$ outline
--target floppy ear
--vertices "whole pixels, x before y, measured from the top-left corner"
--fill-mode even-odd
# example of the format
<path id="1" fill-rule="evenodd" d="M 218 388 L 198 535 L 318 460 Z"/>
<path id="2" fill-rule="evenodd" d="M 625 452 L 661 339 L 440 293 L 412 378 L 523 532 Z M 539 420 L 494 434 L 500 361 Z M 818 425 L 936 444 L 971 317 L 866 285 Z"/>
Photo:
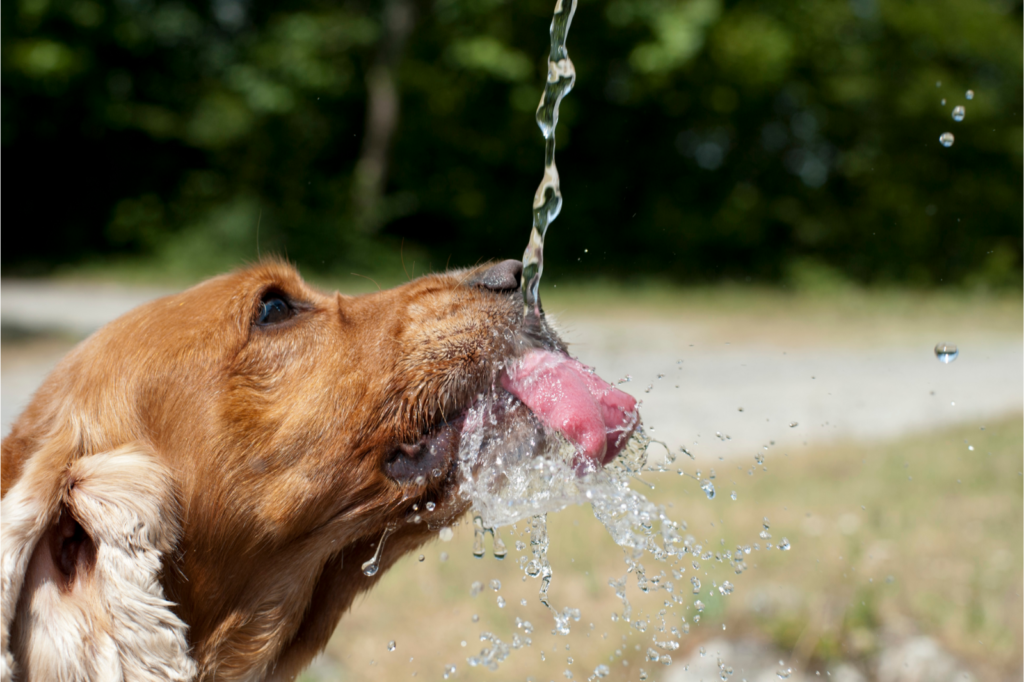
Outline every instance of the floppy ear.
<path id="1" fill-rule="evenodd" d="M 175 547 L 180 531 L 170 474 L 145 445 L 135 444 L 69 461 L 67 451 L 59 453 L 52 442 L 29 458 L 20 478 L 0 503 L 0 577 L 2 617 L 0 621 L 0 681 L 7 682 L 14 677 L 31 680 L 77 681 L 96 680 L 192 680 L 196 667 L 188 654 L 185 624 L 173 613 L 159 583 L 163 557 Z"/>

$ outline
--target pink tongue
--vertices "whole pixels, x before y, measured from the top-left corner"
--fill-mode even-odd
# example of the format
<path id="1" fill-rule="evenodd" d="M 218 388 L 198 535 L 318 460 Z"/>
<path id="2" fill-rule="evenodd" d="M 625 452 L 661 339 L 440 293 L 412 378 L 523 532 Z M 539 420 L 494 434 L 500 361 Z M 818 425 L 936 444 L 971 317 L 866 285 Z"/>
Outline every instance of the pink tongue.
<path id="1" fill-rule="evenodd" d="M 578 469 L 608 463 L 618 454 L 636 427 L 637 415 L 635 399 L 599 378 L 592 370 L 569 356 L 546 351 L 533 350 L 501 376 L 502 386 L 524 403 L 547 427 L 557 430 L 578 447 L 580 456 L 575 463 Z"/>

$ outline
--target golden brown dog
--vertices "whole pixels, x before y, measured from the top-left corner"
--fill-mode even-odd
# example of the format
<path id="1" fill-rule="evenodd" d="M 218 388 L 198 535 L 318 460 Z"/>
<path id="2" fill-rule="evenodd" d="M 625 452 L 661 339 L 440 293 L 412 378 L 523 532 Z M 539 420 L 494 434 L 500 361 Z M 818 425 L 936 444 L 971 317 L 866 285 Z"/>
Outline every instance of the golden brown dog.
<path id="1" fill-rule="evenodd" d="M 564 350 L 542 322 L 524 330 L 517 261 L 423 278 L 398 288 L 360 297 L 324 294 L 310 287 L 285 263 L 264 263 L 145 305 L 106 326 L 70 353 L 47 379 L 2 445 L 2 605 L 0 678 L 6 680 L 233 680 L 292 679 L 324 645 L 357 594 L 369 588 L 387 567 L 466 509 L 454 486 L 461 416 L 478 394 L 496 387 L 503 364 L 531 349 Z M 389 528 L 395 528 L 384 548 L 379 571 L 368 577 L 361 568 Z M 603 429 L 593 458 L 605 461 Z"/>

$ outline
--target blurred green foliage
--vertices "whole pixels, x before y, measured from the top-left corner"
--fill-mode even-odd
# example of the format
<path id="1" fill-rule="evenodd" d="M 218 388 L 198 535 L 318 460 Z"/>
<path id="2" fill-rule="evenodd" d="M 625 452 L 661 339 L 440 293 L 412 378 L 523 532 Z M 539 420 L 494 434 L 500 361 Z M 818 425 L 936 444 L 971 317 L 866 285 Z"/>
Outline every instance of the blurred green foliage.
<path id="1" fill-rule="evenodd" d="M 316 272 L 399 268 L 398 248 L 422 270 L 521 254 L 528 235 L 532 194 L 541 176 L 543 145 L 533 117 L 544 73 L 551 0 L 391 0 L 386 3 L 306 0 L 13 0 L 3 4 L 2 144 L 7 165 L 4 273 L 45 272 L 57 265 L 131 256 L 162 266 L 206 273 L 273 250 Z M 1020 286 L 1022 257 L 1022 3 L 1002 0 L 581 0 L 568 41 L 579 81 L 563 104 L 558 157 L 566 206 L 548 236 L 548 272 L 558 275 L 655 276 L 681 281 L 757 280 L 837 289 L 854 282 Z M 415 22 L 393 69 L 401 108 L 390 147 L 387 182 L 368 222 L 353 197 L 367 114 L 367 76 L 387 38 L 386 11 L 397 3 L 411 10 Z M 957 103 L 968 109 L 961 124 L 949 116 Z M 946 150 L 937 138 L 953 131 L 957 142 Z"/>

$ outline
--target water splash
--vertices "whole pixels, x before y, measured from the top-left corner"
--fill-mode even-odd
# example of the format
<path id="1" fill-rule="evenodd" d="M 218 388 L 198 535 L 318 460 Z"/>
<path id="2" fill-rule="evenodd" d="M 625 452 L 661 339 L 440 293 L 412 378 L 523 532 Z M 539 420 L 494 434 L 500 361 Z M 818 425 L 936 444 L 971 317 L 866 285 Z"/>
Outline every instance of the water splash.
<path id="1" fill-rule="evenodd" d="M 557 0 L 550 28 L 550 50 L 548 58 L 548 71 L 544 90 L 536 112 L 536 120 L 545 140 L 545 166 L 543 178 L 536 191 L 533 203 L 533 221 L 530 238 L 523 257 L 522 289 L 527 316 L 539 317 L 541 313 L 539 285 L 543 270 L 543 246 L 548 226 L 560 213 L 562 202 L 558 172 L 555 160 L 556 141 L 555 134 L 561 100 L 572 88 L 575 82 L 575 71 L 565 46 L 568 31 L 577 6 L 577 0 L 570 0 L 569 8 L 565 7 L 566 0 Z"/>

